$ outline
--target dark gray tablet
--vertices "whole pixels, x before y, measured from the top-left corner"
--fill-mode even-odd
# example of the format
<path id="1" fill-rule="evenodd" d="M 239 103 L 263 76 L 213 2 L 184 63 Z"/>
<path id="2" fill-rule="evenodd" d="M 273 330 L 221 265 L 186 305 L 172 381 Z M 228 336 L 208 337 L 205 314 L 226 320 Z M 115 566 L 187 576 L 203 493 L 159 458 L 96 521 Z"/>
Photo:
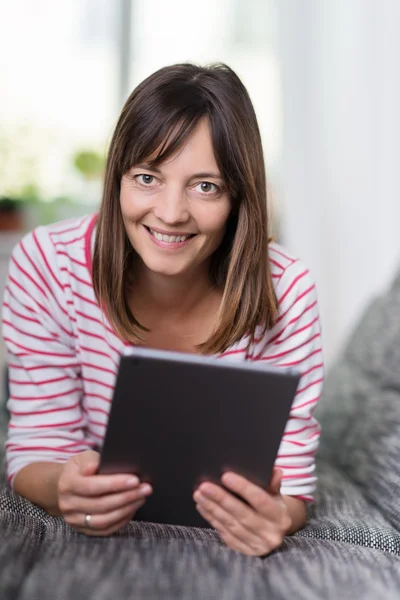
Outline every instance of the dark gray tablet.
<path id="1" fill-rule="evenodd" d="M 293 371 L 269 367 L 261 361 L 239 363 L 217 358 L 131 347 L 121 358 L 108 425 L 101 456 L 100 473 L 135 473 L 144 481 L 149 481 L 155 490 L 135 516 L 138 520 L 179 525 L 204 527 L 209 526 L 197 512 L 192 497 L 194 490 L 201 481 L 207 480 L 219 483 L 222 473 L 229 470 L 239 473 L 266 489 L 268 484 L 300 376 Z"/>

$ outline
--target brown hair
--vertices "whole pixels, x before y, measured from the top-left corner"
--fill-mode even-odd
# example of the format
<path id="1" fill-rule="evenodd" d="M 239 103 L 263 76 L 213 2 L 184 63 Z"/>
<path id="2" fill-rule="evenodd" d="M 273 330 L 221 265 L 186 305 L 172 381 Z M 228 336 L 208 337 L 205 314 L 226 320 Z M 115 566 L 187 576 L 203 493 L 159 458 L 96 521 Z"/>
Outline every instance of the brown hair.
<path id="1" fill-rule="evenodd" d="M 107 159 L 103 196 L 98 218 L 93 261 L 93 285 L 98 300 L 115 330 L 122 339 L 135 343 L 142 341 L 145 329 L 135 318 L 128 305 L 127 292 L 135 253 L 125 231 L 120 208 L 120 191 L 121 177 L 134 165 L 145 161 L 159 149 L 151 164 L 156 167 L 180 148 L 202 118 L 208 118 L 216 161 L 231 199 L 232 209 L 223 241 L 212 257 L 210 276 L 212 282 L 222 286 L 224 291 L 216 327 L 212 336 L 198 348 L 204 354 L 222 352 L 245 335 L 249 335 L 249 344 L 254 339 L 256 327 L 260 325 L 266 330 L 272 327 L 277 317 L 277 302 L 272 281 L 268 256 L 268 230 L 266 178 L 261 140 L 255 112 L 246 89 L 238 77 L 230 68 L 223 64 L 201 67 L 191 64 L 178 64 L 161 69 L 149 77 L 134 90 L 124 106 L 113 135 Z"/>

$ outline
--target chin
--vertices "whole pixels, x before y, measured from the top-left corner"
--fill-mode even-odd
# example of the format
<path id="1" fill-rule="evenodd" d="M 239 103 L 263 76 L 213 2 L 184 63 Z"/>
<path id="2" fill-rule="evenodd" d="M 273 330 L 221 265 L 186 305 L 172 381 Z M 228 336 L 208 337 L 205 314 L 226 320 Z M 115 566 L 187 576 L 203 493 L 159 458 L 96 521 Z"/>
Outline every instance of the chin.
<path id="1" fill-rule="evenodd" d="M 188 265 L 178 264 L 177 260 L 173 265 L 174 261 L 152 260 L 147 261 L 143 260 L 144 264 L 149 271 L 156 274 L 167 276 L 176 276 L 180 275 L 184 273 L 188 270 Z"/>

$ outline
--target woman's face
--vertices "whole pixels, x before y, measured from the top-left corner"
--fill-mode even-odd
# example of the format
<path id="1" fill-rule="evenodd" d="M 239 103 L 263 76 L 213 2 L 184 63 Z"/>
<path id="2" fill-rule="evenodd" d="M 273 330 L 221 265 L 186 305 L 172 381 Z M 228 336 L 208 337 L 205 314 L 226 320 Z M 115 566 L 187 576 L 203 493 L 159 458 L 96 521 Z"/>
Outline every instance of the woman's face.
<path id="1" fill-rule="evenodd" d="M 174 155 L 156 168 L 150 168 L 148 164 L 135 165 L 122 177 L 120 199 L 122 215 L 129 240 L 147 268 L 152 272 L 172 276 L 188 273 L 202 265 L 207 266 L 208 260 L 222 241 L 231 207 L 230 199 L 215 160 L 208 123 L 204 118 L 196 127 L 185 145 Z"/>

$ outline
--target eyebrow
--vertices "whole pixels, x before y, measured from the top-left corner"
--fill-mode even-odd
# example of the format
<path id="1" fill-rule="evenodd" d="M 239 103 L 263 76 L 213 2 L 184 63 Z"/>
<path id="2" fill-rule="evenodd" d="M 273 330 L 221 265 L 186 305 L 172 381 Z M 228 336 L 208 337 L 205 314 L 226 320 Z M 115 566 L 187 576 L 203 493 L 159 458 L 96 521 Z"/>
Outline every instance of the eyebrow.
<path id="1" fill-rule="evenodd" d="M 219 173 L 207 172 L 199 172 L 191 175 L 190 179 L 203 179 L 210 178 L 222 180 L 223 179 Z M 135 168 L 139 169 L 143 169 L 156 172 L 157 173 L 161 173 L 161 169 L 156 166 L 152 166 L 147 163 L 141 163 L 137 165 L 133 165 L 132 169 Z"/>

